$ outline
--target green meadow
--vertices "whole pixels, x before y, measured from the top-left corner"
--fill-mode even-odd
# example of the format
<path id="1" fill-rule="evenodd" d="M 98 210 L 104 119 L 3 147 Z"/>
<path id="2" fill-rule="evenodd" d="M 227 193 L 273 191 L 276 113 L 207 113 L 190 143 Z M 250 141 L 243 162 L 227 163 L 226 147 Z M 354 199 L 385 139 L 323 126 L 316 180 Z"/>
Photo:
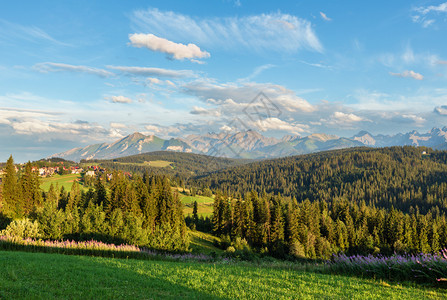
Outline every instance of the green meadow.
<path id="1" fill-rule="evenodd" d="M 409 284 L 390 284 L 380 281 L 320 273 L 283 267 L 279 268 L 249 264 L 226 263 L 222 262 L 216 263 L 182 262 L 123 259 L 36 253 L 0 251 L 0 299 L 185 299 L 354 299 L 446 299 L 447 291 Z"/>
<path id="2" fill-rule="evenodd" d="M 66 191 L 70 191 L 72 185 L 74 181 L 78 181 L 79 186 L 81 190 L 87 191 L 88 189 L 83 186 L 79 181 L 81 179 L 81 175 L 79 174 L 74 174 L 60 175 L 56 174 L 50 177 L 41 178 L 41 184 L 40 186 L 43 191 L 47 192 L 49 189 L 52 183 L 55 187 L 56 183 L 61 189 L 62 185 Z"/>
<path id="3" fill-rule="evenodd" d="M 143 166 L 161 168 L 168 167 L 175 168 L 171 165 L 173 165 L 173 162 L 166 161 L 162 160 L 156 160 L 152 161 L 147 161 L 140 163 L 136 163 L 118 162 L 114 162 L 114 164 L 121 165 L 128 165 Z"/>
<path id="4" fill-rule="evenodd" d="M 179 193 L 179 196 L 181 201 L 184 205 L 184 209 L 183 211 L 185 216 L 192 215 L 193 211 L 193 204 L 196 200 L 198 204 L 198 215 L 206 217 L 207 216 L 211 216 L 213 211 L 213 207 L 214 199 L 210 197 L 201 196 L 197 195 L 198 196 L 188 196 L 181 193 Z"/>

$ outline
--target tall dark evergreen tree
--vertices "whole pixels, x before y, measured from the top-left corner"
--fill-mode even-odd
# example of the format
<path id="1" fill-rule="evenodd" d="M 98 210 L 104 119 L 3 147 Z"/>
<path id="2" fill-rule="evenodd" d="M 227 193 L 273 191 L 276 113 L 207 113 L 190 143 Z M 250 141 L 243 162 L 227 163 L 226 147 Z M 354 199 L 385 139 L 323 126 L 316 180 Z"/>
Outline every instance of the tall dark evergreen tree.
<path id="1" fill-rule="evenodd" d="M 16 170 L 13 159 L 11 155 L 7 161 L 5 169 L 5 174 L 3 178 L 3 207 L 3 211 L 9 216 L 15 218 L 19 218 L 24 216 L 24 212 L 21 194 L 21 189 L 18 183 L 18 179 Z"/>

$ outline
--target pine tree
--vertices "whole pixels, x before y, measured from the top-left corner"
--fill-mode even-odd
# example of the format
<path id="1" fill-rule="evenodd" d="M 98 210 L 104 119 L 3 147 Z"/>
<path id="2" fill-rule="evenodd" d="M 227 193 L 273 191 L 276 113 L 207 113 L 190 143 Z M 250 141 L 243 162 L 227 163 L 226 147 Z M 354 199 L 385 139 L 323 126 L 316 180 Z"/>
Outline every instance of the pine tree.
<path id="1" fill-rule="evenodd" d="M 94 203 L 97 205 L 104 205 L 108 202 L 107 197 L 107 192 L 105 187 L 100 177 L 101 176 L 98 176 L 95 183 L 95 196 Z"/>
<path id="2" fill-rule="evenodd" d="M 25 170 L 20 179 L 19 183 L 21 190 L 23 212 L 27 216 L 34 208 L 42 205 L 42 198 L 39 181 L 36 173 L 32 172 L 32 166 L 30 162 L 28 162 L 25 167 Z"/>
<path id="3" fill-rule="evenodd" d="M 193 211 L 192 213 L 193 217 L 193 221 L 194 227 L 197 227 L 199 218 L 198 217 L 198 206 L 197 201 L 194 201 L 193 204 Z"/>
<path id="4" fill-rule="evenodd" d="M 21 200 L 21 190 L 19 186 L 18 181 L 16 170 L 13 159 L 11 155 L 7 161 L 5 169 L 6 173 L 3 178 L 3 211 L 9 216 L 15 218 L 20 218 L 24 216 L 23 204 Z"/>

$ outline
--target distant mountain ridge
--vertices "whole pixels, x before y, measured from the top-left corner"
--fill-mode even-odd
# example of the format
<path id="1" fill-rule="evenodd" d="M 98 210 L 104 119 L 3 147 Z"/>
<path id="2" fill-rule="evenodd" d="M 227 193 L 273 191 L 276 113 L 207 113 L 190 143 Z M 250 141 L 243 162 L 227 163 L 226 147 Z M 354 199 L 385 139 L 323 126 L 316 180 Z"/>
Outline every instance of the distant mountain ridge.
<path id="1" fill-rule="evenodd" d="M 447 126 L 442 128 L 434 128 L 430 131 L 426 133 L 420 133 L 415 130 L 404 134 L 403 133 L 399 133 L 395 135 L 378 135 L 374 136 L 366 131 L 362 131 L 352 137 L 352 139 L 360 142 L 367 146 L 381 147 L 396 146 L 404 146 L 408 145 L 415 146 L 424 146 L 429 147 L 440 150 L 444 150 L 447 149 Z"/>
<path id="2" fill-rule="evenodd" d="M 265 136 L 253 130 L 234 133 L 223 132 L 219 133 L 210 133 L 203 135 L 191 135 L 181 138 L 162 139 L 153 135 L 147 136 L 137 132 L 109 144 L 105 143 L 76 148 L 49 156 L 58 157 L 75 161 L 97 159 L 109 159 L 156 151 L 172 151 L 203 154 L 221 157 L 254 159 L 265 158 L 270 158 L 311 153 L 315 152 L 365 146 L 374 147 L 403 146 L 407 145 L 418 146 L 425 146 L 441 150 L 447 149 L 447 126 L 441 129 L 433 128 L 430 132 L 421 134 L 415 131 L 393 135 L 373 135 L 366 131 L 361 131 L 352 137 L 348 138 L 324 134 L 313 134 L 303 137 L 295 135 L 288 135 L 280 139 Z"/>

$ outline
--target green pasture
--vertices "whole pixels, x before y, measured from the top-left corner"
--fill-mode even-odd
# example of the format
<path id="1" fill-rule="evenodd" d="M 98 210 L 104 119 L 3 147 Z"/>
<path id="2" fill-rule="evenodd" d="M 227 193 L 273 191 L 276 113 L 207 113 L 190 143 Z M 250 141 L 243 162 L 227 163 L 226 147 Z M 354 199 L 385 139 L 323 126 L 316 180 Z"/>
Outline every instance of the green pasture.
<path id="1" fill-rule="evenodd" d="M 314 272 L 283 267 L 275 268 L 267 265 L 243 264 L 222 261 L 217 263 L 179 262 L 123 259 L 22 252 L 0 251 L 0 299 L 446 299 L 447 291 L 413 284 L 391 284 L 381 281 Z"/>
<path id="2" fill-rule="evenodd" d="M 49 189 L 51 184 L 55 185 L 56 187 L 56 183 L 59 187 L 59 188 L 63 186 L 66 191 L 70 191 L 72 185 L 74 181 L 78 181 L 79 186 L 81 190 L 87 191 L 88 189 L 83 186 L 79 181 L 81 179 L 81 175 L 79 174 L 74 174 L 60 175 L 56 174 L 50 177 L 40 178 L 41 186 L 40 184 L 41 189 L 45 191 L 46 193 Z"/>

